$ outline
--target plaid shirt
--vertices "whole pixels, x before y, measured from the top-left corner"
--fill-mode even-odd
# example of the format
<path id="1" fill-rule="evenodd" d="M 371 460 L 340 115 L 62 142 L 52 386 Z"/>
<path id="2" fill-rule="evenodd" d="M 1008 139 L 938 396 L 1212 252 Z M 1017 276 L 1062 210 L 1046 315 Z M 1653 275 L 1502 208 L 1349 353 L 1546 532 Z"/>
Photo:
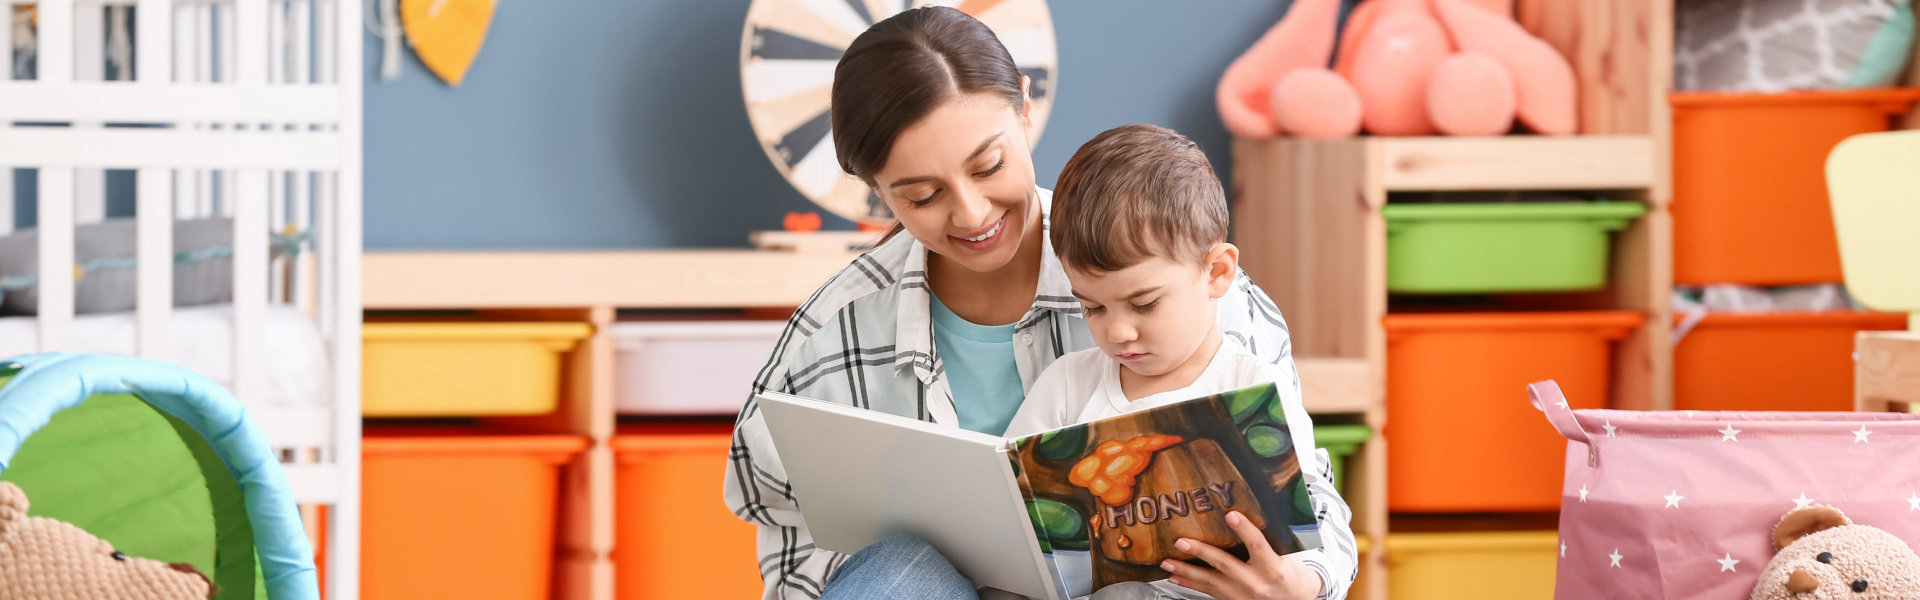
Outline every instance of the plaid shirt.
<path id="1" fill-rule="evenodd" d="M 901 234 L 861 256 L 815 292 L 792 317 L 753 385 L 753 394 L 769 390 L 958 426 L 957 414 L 940 359 L 933 345 L 925 247 L 910 235 Z M 849 556 L 814 547 L 754 397 L 750 396 L 737 419 L 723 493 L 731 511 L 758 527 L 759 564 L 767 600 L 816 599 L 822 594 L 828 575 Z M 1016 365 L 1025 389 L 1060 355 L 1096 346 L 1086 328 L 1079 304 L 1045 234 L 1040 236 L 1044 249 L 1034 305 L 1014 326 Z M 1301 397 L 1286 324 L 1270 299 L 1242 272 L 1233 291 L 1219 301 L 1219 321 L 1224 334 L 1290 374 L 1294 397 Z M 1357 552 L 1350 527 L 1351 511 L 1332 486 L 1332 475 L 1322 454 L 1320 477 L 1310 478 L 1309 491 L 1321 522 L 1325 551 L 1301 556 L 1324 580 L 1321 599 L 1344 598 L 1357 572 Z M 1042 226 L 1052 195 L 1042 188 Z"/>

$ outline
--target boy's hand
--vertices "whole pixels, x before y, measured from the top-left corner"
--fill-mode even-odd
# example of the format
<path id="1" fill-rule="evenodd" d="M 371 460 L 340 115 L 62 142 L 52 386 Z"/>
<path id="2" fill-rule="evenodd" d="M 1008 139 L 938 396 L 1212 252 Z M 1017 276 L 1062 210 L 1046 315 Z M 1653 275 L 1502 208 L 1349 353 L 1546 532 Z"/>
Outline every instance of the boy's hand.
<path id="1" fill-rule="evenodd" d="M 1227 514 L 1227 521 L 1248 548 L 1250 560 L 1244 562 L 1223 550 L 1196 540 L 1182 538 L 1176 542 L 1176 548 L 1194 555 L 1212 565 L 1212 569 L 1170 560 L 1162 562 L 1161 567 L 1170 573 L 1169 582 L 1199 591 L 1219 600 L 1310 600 L 1318 596 L 1322 586 L 1319 575 L 1296 559 L 1280 556 L 1273 551 L 1263 534 L 1237 511 Z"/>

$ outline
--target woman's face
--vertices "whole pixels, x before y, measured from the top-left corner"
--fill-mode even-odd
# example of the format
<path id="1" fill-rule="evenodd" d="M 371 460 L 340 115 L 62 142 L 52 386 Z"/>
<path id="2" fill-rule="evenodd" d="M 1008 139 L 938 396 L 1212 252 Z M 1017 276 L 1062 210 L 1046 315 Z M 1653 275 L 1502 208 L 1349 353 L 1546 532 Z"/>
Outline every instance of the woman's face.
<path id="1" fill-rule="evenodd" d="M 981 93 L 960 96 L 941 105 L 897 137 L 883 169 L 872 179 L 877 195 L 887 203 L 906 230 L 930 250 L 973 272 L 993 272 L 1011 261 L 1030 232 L 1037 231 L 1040 216 L 1029 143 L 1031 126 L 1024 106 L 1018 112 L 1000 96 Z"/>

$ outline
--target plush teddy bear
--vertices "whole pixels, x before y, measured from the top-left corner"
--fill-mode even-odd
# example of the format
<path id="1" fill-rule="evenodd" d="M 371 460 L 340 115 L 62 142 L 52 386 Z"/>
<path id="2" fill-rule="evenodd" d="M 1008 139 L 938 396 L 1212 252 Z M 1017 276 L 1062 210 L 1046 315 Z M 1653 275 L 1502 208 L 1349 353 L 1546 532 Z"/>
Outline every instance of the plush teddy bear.
<path id="1" fill-rule="evenodd" d="M 1854 523 L 1839 510 L 1830 506 L 1812 505 L 1788 513 L 1775 528 L 1772 537 L 1776 553 L 1760 576 L 1749 600 L 1837 599 L 1886 600 L 1920 598 L 1920 557 L 1902 540 L 1883 530 Z"/>
<path id="2" fill-rule="evenodd" d="M 0 598 L 25 600 L 195 600 L 214 597 L 210 580 L 186 563 L 165 564 L 154 560 L 130 557 L 116 550 L 108 543 L 68 523 L 27 514 L 29 503 L 25 492 L 11 482 L 0 482 Z"/>

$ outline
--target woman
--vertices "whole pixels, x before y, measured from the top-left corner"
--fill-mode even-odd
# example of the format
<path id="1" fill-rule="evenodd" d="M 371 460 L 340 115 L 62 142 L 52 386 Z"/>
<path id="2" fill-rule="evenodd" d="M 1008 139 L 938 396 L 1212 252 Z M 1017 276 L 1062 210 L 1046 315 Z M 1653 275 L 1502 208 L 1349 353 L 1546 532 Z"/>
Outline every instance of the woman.
<path id="1" fill-rule="evenodd" d="M 993 33 L 978 21 L 950 7 L 912 9 L 878 23 L 857 38 L 839 60 L 831 93 L 833 139 L 842 170 L 865 181 L 896 215 L 899 224 L 887 239 L 822 286 L 795 314 L 755 383 L 753 392 L 778 391 L 1000 435 L 1036 376 L 1063 353 L 1095 347 L 1044 231 L 1049 193 L 1037 186 L 1031 156 L 1032 122 L 1026 80 Z M 971 597 L 974 588 L 924 542 L 892 539 L 849 556 L 813 547 L 755 401 L 750 397 L 737 421 L 725 496 L 736 515 L 759 526 L 759 556 L 768 598 Z M 1220 570 L 1183 566 L 1174 575 L 1219 598 L 1320 598 L 1345 596 L 1355 565 L 1347 506 L 1332 489 L 1330 474 L 1323 474 L 1311 491 L 1330 541 L 1317 562 L 1294 555 L 1215 565 Z M 1293 372 L 1286 327 L 1276 307 L 1243 274 L 1219 306 L 1221 329 L 1264 358 Z"/>

